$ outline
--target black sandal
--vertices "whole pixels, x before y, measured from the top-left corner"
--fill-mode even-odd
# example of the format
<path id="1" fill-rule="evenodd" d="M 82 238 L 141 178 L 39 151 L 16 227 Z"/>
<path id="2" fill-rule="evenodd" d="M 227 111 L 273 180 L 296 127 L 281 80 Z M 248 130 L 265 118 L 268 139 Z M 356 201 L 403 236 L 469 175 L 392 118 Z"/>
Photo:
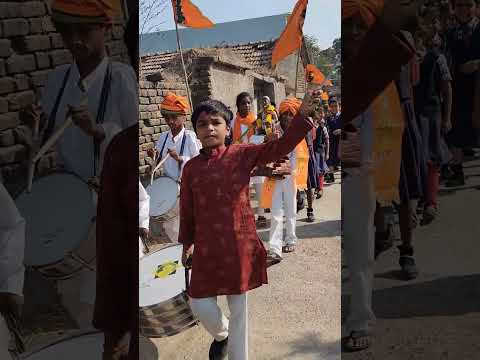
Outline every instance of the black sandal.
<path id="1" fill-rule="evenodd" d="M 344 338 L 342 343 L 343 349 L 349 352 L 353 352 L 362 351 L 369 348 L 371 345 L 371 336 L 365 331 L 352 331 L 348 337 Z"/>
<path id="2" fill-rule="evenodd" d="M 282 261 L 282 257 L 274 252 L 270 250 L 267 253 L 267 267 L 269 267 L 277 264 L 281 262 Z"/>
<path id="3" fill-rule="evenodd" d="M 266 228 L 267 226 L 267 219 L 263 216 L 259 216 L 256 222 L 256 226 L 259 228 Z"/>
<path id="4" fill-rule="evenodd" d="M 315 217 L 313 211 L 313 209 L 309 208 L 307 210 L 307 222 L 309 223 L 313 223 L 315 221 Z"/>
<path id="5" fill-rule="evenodd" d="M 282 252 L 285 253 L 290 253 L 295 252 L 295 245 L 291 244 L 287 245 L 286 245 L 282 247 Z"/>

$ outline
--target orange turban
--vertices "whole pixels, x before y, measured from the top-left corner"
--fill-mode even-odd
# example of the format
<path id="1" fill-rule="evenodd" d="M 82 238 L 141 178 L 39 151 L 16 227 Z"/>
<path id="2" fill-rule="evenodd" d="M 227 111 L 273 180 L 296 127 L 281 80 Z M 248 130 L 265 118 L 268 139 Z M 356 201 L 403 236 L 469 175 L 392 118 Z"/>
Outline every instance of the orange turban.
<path id="1" fill-rule="evenodd" d="M 302 101 L 296 98 L 291 98 L 284 100 L 280 105 L 279 110 L 279 114 L 281 115 L 287 112 L 289 112 L 295 115 L 297 114 L 299 110 L 302 103 Z"/>
<path id="2" fill-rule="evenodd" d="M 179 96 L 173 93 L 167 93 L 164 100 L 161 105 L 161 112 L 164 113 L 169 114 L 186 115 L 189 109 L 189 105 L 187 100 L 184 96 Z"/>
<path id="3" fill-rule="evenodd" d="M 342 0 L 342 20 L 350 18 L 358 13 L 365 22 L 368 27 L 371 27 L 375 22 L 377 18 L 381 15 L 383 8 L 384 4 L 384 0 Z"/>
<path id="4" fill-rule="evenodd" d="M 111 23 L 115 15 L 121 13 L 121 0 L 53 0 L 51 5 L 52 11 L 52 17 L 55 22 L 67 23 L 71 24 L 80 23 Z"/>

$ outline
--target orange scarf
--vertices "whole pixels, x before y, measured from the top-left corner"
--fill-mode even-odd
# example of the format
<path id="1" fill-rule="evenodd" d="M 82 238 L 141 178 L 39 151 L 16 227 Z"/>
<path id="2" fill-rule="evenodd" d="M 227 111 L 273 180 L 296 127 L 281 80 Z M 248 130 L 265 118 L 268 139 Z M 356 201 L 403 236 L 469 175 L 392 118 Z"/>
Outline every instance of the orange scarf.
<path id="1" fill-rule="evenodd" d="M 161 110 L 163 113 L 178 114 L 186 115 L 189 110 L 189 106 L 188 101 L 185 97 L 177 95 L 173 93 L 167 93 L 164 100 L 161 104 Z"/>
<path id="2" fill-rule="evenodd" d="M 255 114 L 251 113 L 250 113 L 245 117 L 241 117 L 239 113 L 237 113 L 237 114 L 234 125 L 232 137 L 234 143 L 241 143 L 243 139 L 244 138 L 241 138 L 243 134 L 242 129 L 242 125 L 247 127 L 248 125 L 249 129 L 246 135 L 248 139 L 255 134 L 255 128 L 256 127 L 252 126 L 256 122 L 256 118 Z"/>
<path id="3" fill-rule="evenodd" d="M 384 91 L 383 93 L 374 100 L 371 106 L 375 134 L 374 135 L 373 157 L 375 164 L 374 175 L 377 200 L 382 204 L 389 204 L 393 201 L 399 201 L 399 185 L 401 162 L 401 154 L 404 125 L 404 114 L 400 102 L 398 91 L 393 81 Z"/>
<path id="4" fill-rule="evenodd" d="M 295 181 L 297 189 L 303 189 L 307 188 L 309 152 L 307 143 L 304 138 L 295 148 L 296 160 L 296 165 L 295 169 L 292 169 L 292 175 L 290 176 L 295 176 Z M 272 204 L 272 200 L 276 185 L 278 180 L 268 178 L 266 182 L 264 183 L 261 194 L 260 206 L 265 209 L 266 208 L 271 208 Z"/>

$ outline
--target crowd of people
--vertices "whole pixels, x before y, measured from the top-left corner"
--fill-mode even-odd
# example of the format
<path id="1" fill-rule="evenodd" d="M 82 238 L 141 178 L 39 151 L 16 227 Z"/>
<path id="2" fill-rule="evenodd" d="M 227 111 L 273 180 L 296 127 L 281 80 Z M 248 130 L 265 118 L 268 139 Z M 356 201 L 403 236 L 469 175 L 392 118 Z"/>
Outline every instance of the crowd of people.
<path id="1" fill-rule="evenodd" d="M 375 318 L 371 303 L 374 259 L 393 245 L 393 224 L 397 215 L 400 229 L 399 261 L 402 277 L 407 280 L 415 279 L 419 273 L 414 255 L 414 234 L 418 225 L 426 226 L 436 219 L 439 211 L 438 196 L 439 187 L 442 181 L 447 188 L 465 185 L 463 166 L 465 155 L 473 155 L 472 148 L 478 146 L 477 130 L 479 126 L 480 92 L 480 26 L 477 0 L 427 1 L 422 4 L 400 4 L 394 1 L 367 1 L 349 0 L 342 3 L 342 21 L 345 61 L 344 78 L 347 82 L 344 98 L 350 108 L 342 125 L 345 136 L 341 159 L 357 166 L 350 166 L 345 171 L 342 185 L 344 237 L 344 246 L 351 286 L 350 314 L 346 324 L 345 348 L 350 351 L 363 350 L 371 345 L 371 324 Z M 363 71 L 372 78 L 369 92 L 355 99 L 349 89 L 362 75 L 353 75 L 354 68 L 363 64 L 368 55 L 372 54 L 374 42 L 387 53 L 377 61 L 382 72 L 375 72 L 375 57 Z M 366 211 L 359 213 L 354 210 L 360 205 Z"/>

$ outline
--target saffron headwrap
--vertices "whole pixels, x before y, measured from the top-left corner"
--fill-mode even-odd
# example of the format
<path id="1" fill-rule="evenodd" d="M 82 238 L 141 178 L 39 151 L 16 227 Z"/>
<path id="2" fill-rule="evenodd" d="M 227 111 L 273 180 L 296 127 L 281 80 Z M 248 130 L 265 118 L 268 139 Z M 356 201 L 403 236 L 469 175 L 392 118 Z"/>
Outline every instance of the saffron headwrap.
<path id="1" fill-rule="evenodd" d="M 281 115 L 287 112 L 291 113 L 295 116 L 298 112 L 301 106 L 302 102 L 302 101 L 296 98 L 288 98 L 281 103 L 279 109 L 279 114 Z"/>
<path id="2" fill-rule="evenodd" d="M 375 23 L 376 19 L 380 16 L 383 9 L 384 4 L 384 0 L 342 0 L 342 21 L 346 19 L 350 18 L 357 14 L 359 14 L 364 21 L 367 26 L 370 27 Z"/>
<path id="3" fill-rule="evenodd" d="M 161 104 L 161 112 L 165 114 L 186 115 L 189 109 L 189 105 L 187 100 L 185 97 L 177 95 L 173 93 L 167 93 L 164 100 Z"/>
<path id="4" fill-rule="evenodd" d="M 71 24 L 83 23 L 88 24 L 111 24 L 113 20 L 114 16 L 121 13 L 121 5 L 120 0 L 53 0 L 51 5 L 53 22 L 57 22 Z"/>

